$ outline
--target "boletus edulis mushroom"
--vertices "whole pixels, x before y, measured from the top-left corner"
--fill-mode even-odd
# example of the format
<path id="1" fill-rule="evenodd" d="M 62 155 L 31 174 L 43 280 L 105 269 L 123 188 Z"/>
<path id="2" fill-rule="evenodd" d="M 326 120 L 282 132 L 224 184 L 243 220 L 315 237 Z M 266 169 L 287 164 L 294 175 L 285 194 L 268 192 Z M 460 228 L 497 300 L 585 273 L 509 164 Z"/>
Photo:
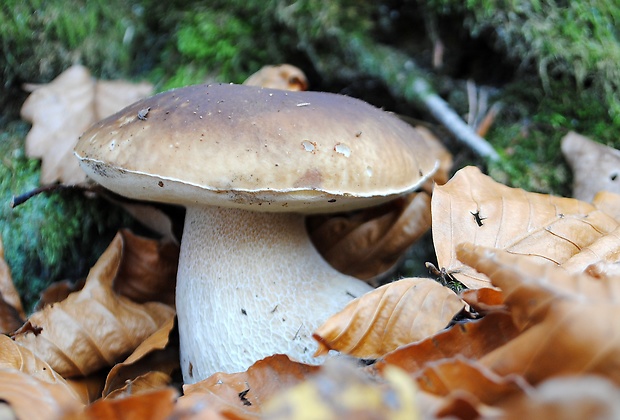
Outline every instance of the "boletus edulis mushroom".
<path id="1" fill-rule="evenodd" d="M 74 152 L 88 176 L 110 190 L 127 197 L 183 205 L 187 210 L 181 245 L 176 296 L 182 369 L 185 383 L 194 383 L 218 371 L 231 372 L 246 370 L 255 361 L 275 353 L 284 353 L 299 361 L 312 363 L 316 345 L 312 338 L 313 330 L 353 299 L 371 290 L 366 283 L 331 269 L 312 246 L 304 226 L 304 214 L 345 211 L 379 204 L 417 188 L 435 171 L 438 159 L 427 153 L 424 142 L 413 128 L 396 117 L 359 100 L 336 94 L 316 92 L 293 92 L 238 85 L 195 85 L 164 92 L 138 102 L 96 124 L 81 136 Z"/>

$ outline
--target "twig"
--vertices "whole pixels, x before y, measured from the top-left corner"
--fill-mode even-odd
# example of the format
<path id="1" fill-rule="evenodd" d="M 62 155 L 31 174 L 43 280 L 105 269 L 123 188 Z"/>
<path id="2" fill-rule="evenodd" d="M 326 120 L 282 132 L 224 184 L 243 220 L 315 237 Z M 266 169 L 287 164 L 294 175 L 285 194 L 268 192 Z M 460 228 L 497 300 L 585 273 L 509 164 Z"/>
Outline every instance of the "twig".
<path id="1" fill-rule="evenodd" d="M 360 37 L 351 37 L 349 33 L 339 37 L 343 50 L 349 53 L 356 62 L 356 67 L 368 74 L 379 78 L 384 81 L 394 95 L 403 97 L 407 100 L 421 104 L 428 112 L 442 124 L 460 141 L 465 144 L 479 155 L 494 161 L 499 159 L 499 155 L 487 141 L 475 133 L 445 101 L 433 91 L 423 71 L 418 68 L 411 58 L 392 48 L 375 44 Z"/>
<path id="2" fill-rule="evenodd" d="M 17 196 L 13 196 L 10 203 L 10 207 L 14 208 L 24 203 L 33 197 L 42 193 L 58 192 L 71 189 L 90 190 L 88 186 L 78 185 L 48 184 L 34 189 L 30 191 L 24 193 Z"/>

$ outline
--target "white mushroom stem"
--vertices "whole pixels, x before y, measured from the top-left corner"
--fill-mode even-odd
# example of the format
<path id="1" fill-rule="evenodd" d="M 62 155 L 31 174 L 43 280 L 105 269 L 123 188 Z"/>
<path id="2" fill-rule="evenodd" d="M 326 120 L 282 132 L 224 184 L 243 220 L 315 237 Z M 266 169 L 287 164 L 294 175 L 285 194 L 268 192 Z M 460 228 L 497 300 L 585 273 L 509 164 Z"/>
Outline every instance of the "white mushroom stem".
<path id="1" fill-rule="evenodd" d="M 331 315 L 339 311 L 351 300 L 371 290 L 370 286 L 360 280 L 341 274 L 326 263 L 312 245 L 305 229 L 303 215 L 284 213 L 267 213 L 215 207 L 189 207 L 187 211 L 178 270 L 176 300 L 180 338 L 181 364 L 185 383 L 193 383 L 203 379 L 218 371 L 231 372 L 244 371 L 256 361 L 276 353 L 284 353 L 297 360 L 307 363 L 317 363 L 312 355 L 317 347 L 311 333 Z"/>

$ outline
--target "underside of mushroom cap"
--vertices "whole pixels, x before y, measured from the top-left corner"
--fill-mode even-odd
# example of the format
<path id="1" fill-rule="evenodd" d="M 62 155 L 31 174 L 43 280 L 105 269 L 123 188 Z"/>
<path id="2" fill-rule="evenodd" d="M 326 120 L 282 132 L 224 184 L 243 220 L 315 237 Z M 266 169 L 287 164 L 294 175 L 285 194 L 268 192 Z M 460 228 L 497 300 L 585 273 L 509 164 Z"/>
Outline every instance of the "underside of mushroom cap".
<path id="1" fill-rule="evenodd" d="M 416 130 L 395 116 L 354 98 L 321 92 L 293 92 L 238 85 L 223 84 L 191 86 L 165 92 L 138 102 L 93 126 L 80 138 L 75 152 L 83 168 L 91 178 L 119 194 L 133 198 L 190 205 L 200 204 L 268 211 L 326 212 L 353 209 L 380 203 L 415 189 L 433 174 L 437 166 L 437 158 L 429 153 L 424 140 Z"/>

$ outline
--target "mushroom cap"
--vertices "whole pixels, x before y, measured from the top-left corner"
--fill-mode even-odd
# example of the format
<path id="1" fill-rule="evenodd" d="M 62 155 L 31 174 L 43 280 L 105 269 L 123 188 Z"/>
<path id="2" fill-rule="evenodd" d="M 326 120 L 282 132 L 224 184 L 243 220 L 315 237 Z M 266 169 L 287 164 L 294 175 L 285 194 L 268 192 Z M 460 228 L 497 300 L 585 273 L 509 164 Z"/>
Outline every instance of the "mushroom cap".
<path id="1" fill-rule="evenodd" d="M 230 84 L 188 86 L 164 92 L 137 102 L 96 124 L 82 135 L 74 151 L 84 171 L 94 180 L 112 191 L 131 198 L 187 205 L 213 205 L 261 211 L 279 211 L 312 213 L 348 210 L 377 204 L 415 189 L 435 172 L 438 160 L 415 129 L 395 116 L 354 98 L 322 92 L 296 92 Z"/>

